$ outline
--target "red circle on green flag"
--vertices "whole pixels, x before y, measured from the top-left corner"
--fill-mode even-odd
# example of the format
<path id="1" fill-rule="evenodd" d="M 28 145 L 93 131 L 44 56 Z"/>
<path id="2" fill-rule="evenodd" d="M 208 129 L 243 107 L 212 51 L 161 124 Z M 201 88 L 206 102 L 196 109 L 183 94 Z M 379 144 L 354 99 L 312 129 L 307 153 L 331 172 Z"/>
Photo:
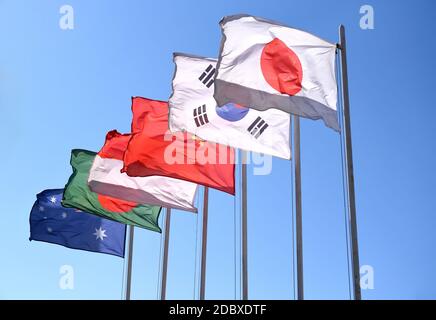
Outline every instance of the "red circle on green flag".
<path id="1" fill-rule="evenodd" d="M 296 53 L 287 46 L 284 42 L 277 38 L 276 38 L 264 46 L 261 56 L 261 69 L 265 79 L 269 85 L 282 94 L 294 95 L 301 91 L 302 87 L 303 72 L 301 63 Z"/>
<path id="2" fill-rule="evenodd" d="M 106 210 L 111 212 L 120 213 L 126 212 L 130 211 L 137 206 L 137 203 L 127 201 L 99 194 L 98 195 L 98 200 L 101 206 Z"/>

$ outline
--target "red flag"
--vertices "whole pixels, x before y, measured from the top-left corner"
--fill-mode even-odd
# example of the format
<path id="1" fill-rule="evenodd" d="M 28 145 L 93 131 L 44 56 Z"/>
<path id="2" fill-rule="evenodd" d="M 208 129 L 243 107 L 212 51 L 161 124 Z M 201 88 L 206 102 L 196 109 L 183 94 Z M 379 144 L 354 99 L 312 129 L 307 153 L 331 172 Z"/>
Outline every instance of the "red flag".
<path id="1" fill-rule="evenodd" d="M 130 177 L 126 174 L 120 172 L 123 167 L 123 159 L 131 134 L 121 134 L 114 130 L 108 133 L 106 137 L 106 141 L 100 152 L 96 155 L 89 173 L 88 180 L 88 184 L 91 190 L 96 193 L 136 203 L 154 205 L 193 212 L 197 212 L 194 203 L 197 190 L 197 184 L 183 180 L 160 176 L 140 177 Z"/>
<path id="2" fill-rule="evenodd" d="M 133 177 L 157 175 L 186 180 L 223 191 L 235 195 L 234 173 L 235 167 L 235 159 L 234 150 L 229 147 L 201 140 L 196 136 L 186 132 L 172 134 L 168 129 L 168 103 L 136 97 L 132 101 L 133 120 L 132 125 L 132 136 L 124 156 L 124 172 Z"/>

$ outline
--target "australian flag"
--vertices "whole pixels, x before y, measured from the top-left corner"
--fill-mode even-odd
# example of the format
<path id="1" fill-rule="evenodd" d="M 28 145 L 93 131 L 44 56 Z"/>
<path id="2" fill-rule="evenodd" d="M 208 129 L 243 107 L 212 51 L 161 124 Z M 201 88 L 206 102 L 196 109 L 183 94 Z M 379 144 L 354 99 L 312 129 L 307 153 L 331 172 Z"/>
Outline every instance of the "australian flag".
<path id="1" fill-rule="evenodd" d="M 43 191 L 37 195 L 37 199 L 30 213 L 30 240 L 41 241 L 61 245 L 70 248 L 109 254 L 124 257 L 125 247 L 126 225 L 75 209 L 71 208 L 66 208 L 61 205 L 61 201 L 63 196 L 63 189 L 52 189 Z"/>

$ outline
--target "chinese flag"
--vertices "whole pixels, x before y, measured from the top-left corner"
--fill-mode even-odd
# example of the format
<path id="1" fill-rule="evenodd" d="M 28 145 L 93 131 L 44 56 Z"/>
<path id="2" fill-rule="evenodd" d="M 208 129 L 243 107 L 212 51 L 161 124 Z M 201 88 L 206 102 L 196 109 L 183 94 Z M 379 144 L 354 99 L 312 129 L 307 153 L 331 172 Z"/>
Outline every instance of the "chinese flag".
<path id="1" fill-rule="evenodd" d="M 132 102 L 133 119 L 132 124 L 132 136 L 124 155 L 124 166 L 122 171 L 133 177 L 142 177 L 156 175 L 170 177 L 189 181 L 220 190 L 233 195 L 235 194 L 235 183 L 234 178 L 235 164 L 235 156 L 233 148 L 219 144 L 203 141 L 194 135 L 186 132 L 171 133 L 168 128 L 168 103 L 139 97 L 133 97 Z"/>

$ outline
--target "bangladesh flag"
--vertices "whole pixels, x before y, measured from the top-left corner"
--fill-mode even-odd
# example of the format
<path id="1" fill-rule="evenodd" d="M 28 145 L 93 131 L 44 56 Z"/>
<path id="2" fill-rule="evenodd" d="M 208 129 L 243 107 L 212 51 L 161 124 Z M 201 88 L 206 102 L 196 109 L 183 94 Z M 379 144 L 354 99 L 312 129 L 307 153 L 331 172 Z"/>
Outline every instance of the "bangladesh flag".
<path id="1" fill-rule="evenodd" d="M 158 232 L 161 232 L 158 222 L 161 207 L 148 205 L 143 205 L 99 194 L 92 192 L 88 186 L 88 178 L 96 153 L 89 151 L 76 149 L 72 150 L 70 163 L 72 167 L 73 172 L 65 188 L 62 204 L 66 207 L 70 207 L 75 208 L 126 224 L 136 226 Z"/>

